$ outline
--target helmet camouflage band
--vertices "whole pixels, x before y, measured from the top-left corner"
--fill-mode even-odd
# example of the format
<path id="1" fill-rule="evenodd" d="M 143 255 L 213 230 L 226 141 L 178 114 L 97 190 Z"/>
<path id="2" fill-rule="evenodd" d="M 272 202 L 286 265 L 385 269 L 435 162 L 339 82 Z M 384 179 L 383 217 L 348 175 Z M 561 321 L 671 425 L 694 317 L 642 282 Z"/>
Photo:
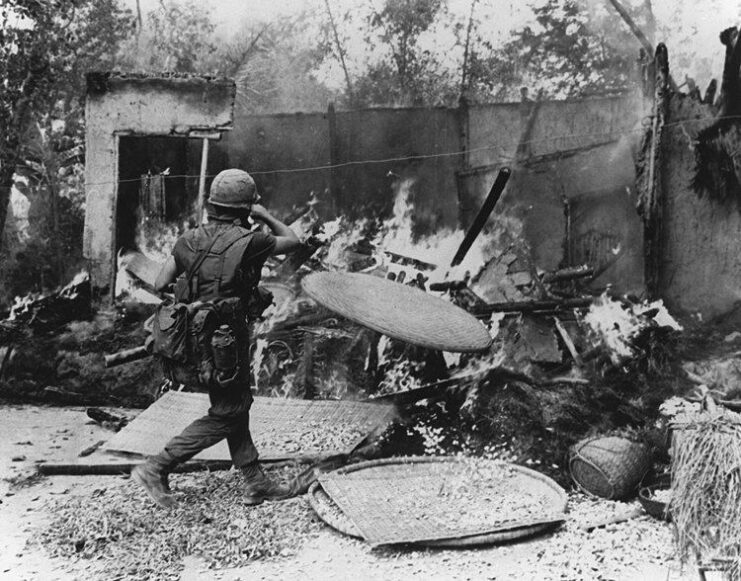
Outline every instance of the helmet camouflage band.
<path id="1" fill-rule="evenodd" d="M 237 169 L 227 169 L 216 175 L 211 184 L 208 201 L 212 204 L 219 207 L 249 209 L 251 206 L 259 201 L 255 183 L 253 179 L 247 172 Z"/>

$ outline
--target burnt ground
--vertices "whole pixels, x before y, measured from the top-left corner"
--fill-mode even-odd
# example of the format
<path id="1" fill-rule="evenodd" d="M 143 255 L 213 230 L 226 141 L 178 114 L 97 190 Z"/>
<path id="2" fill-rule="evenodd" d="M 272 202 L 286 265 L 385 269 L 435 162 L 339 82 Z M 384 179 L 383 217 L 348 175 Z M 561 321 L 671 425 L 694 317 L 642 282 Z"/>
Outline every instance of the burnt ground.
<path id="1" fill-rule="evenodd" d="M 697 578 L 696 569 L 690 564 L 683 569 L 675 559 L 670 525 L 646 516 L 586 533 L 579 524 L 635 508 L 636 502 L 591 501 L 576 493 L 570 493 L 568 521 L 557 531 L 522 542 L 464 550 L 411 548 L 371 550 L 364 542 L 341 535 L 314 517 L 305 497 L 254 508 L 235 506 L 215 527 L 211 523 L 208 535 L 190 547 L 188 556 L 172 558 L 166 549 L 183 532 L 157 529 L 157 520 L 170 518 L 151 506 L 126 476 L 66 476 L 34 477 L 34 466 L 41 461 L 57 461 L 74 456 L 92 441 L 109 436 L 111 432 L 91 422 L 80 407 L 0 406 L 0 501 L 4 534 L 0 540 L 0 580 L 38 580 L 168 578 L 189 580 L 252 579 L 360 579 L 400 581 L 410 579 L 499 579 L 503 580 L 598 579 L 684 581 Z M 174 475 L 172 482 L 179 498 L 192 500 L 182 511 L 196 528 L 201 525 L 194 515 L 207 514 L 209 494 L 214 482 L 229 481 L 229 473 Z M 222 567 L 208 558 L 230 544 L 229 535 L 241 526 L 240 543 L 262 549 L 253 555 L 243 555 L 241 565 Z M 143 574 L 135 568 L 147 559 L 133 547 L 146 547 L 156 555 L 158 574 Z M 78 531 L 107 529 L 106 534 L 67 536 L 72 518 Z M 118 535 L 119 527 L 134 525 L 125 536 Z"/>
<path id="2" fill-rule="evenodd" d="M 100 476 L 34 477 L 36 463 L 74 457 L 88 445 L 110 436 L 110 431 L 88 420 L 84 405 L 111 406 L 109 411 L 133 415 L 153 400 L 160 376 L 150 360 L 105 370 L 101 355 L 142 344 L 141 321 L 148 316 L 145 308 L 128 312 L 100 313 L 88 321 L 70 323 L 61 332 L 37 334 L 18 343 L 1 391 L 5 402 L 0 409 L 0 445 L 2 449 L 1 519 L 8 534 L 2 539 L 0 579 L 44 579 L 111 578 L 115 561 L 100 554 L 55 556 L 37 541 L 41 531 L 55 530 L 55 520 L 70 504 L 100 497 L 102 489 L 126 506 L 137 496 L 126 477 Z M 613 432 L 646 438 L 656 426 L 659 403 L 671 395 L 691 393 L 695 386 L 680 369 L 685 362 L 732 361 L 741 349 L 741 309 L 717 321 L 687 320 L 684 332 L 646 344 L 646 356 L 621 369 L 597 368 L 589 384 L 553 384 L 544 388 L 513 377 L 494 376 L 477 386 L 476 392 L 456 392 L 445 398 L 423 401 L 406 409 L 405 421 L 391 429 L 379 444 L 382 454 L 475 454 L 521 463 L 553 476 L 569 490 L 572 486 L 564 466 L 569 445 L 587 434 Z M 523 543 L 465 551 L 421 550 L 371 551 L 364 543 L 342 536 L 314 518 L 304 499 L 294 500 L 298 526 L 276 532 L 277 554 L 263 554 L 241 567 L 213 570 L 197 551 L 172 567 L 183 579 L 264 578 L 342 579 L 360 575 L 369 579 L 447 579 L 451 578 L 536 579 L 696 579 L 694 567 L 683 570 L 674 558 L 670 527 L 646 516 L 587 535 L 577 527 L 580 520 L 594 514 L 621 512 L 636 504 L 600 501 L 594 505 L 572 492 L 570 521 L 554 534 Z M 204 486 L 208 475 L 175 476 L 174 483 L 185 491 Z M 732 388 L 725 393 L 730 400 L 735 396 Z"/>

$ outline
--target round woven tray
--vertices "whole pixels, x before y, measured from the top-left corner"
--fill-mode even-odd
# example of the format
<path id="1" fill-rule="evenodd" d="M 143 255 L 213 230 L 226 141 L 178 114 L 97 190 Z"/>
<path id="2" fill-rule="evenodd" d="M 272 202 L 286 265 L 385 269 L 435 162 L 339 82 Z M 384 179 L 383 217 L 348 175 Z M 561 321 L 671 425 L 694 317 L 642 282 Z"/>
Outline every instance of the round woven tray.
<path id="1" fill-rule="evenodd" d="M 524 538 L 543 533 L 560 525 L 565 517 L 567 498 L 566 494 L 561 487 L 548 477 L 524 467 L 508 464 L 509 468 L 532 479 L 549 491 L 556 506 L 556 511 L 537 522 L 533 521 L 525 523 L 511 523 L 499 529 L 485 533 L 455 538 L 418 541 L 411 544 L 436 548 L 461 548 L 500 543 Z M 343 534 L 356 538 L 362 538 L 362 535 L 350 518 L 344 513 L 324 490 L 319 482 L 314 482 L 309 490 L 309 502 L 316 513 L 324 522 Z M 441 457 L 404 457 L 368 461 L 341 468 L 335 472 L 343 474 L 380 467 L 390 467 L 409 464 L 438 463 L 442 462 L 451 463 L 461 461 L 457 458 Z"/>
<path id="2" fill-rule="evenodd" d="M 483 324 L 464 310 L 441 298 L 433 296 L 417 288 L 370 275 L 354 273 L 321 272 L 308 275 L 302 282 L 303 290 L 319 304 L 355 322 L 401 341 L 428 348 L 452 352 L 479 352 L 490 348 L 492 339 Z"/>

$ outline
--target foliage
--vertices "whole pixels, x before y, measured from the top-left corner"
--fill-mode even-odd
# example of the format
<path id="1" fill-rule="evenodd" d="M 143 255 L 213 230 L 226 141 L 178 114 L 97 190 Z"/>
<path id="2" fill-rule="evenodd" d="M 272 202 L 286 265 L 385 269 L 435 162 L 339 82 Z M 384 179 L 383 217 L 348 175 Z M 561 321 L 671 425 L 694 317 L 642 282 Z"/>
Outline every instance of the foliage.
<path id="1" fill-rule="evenodd" d="M 335 99 L 337 95 L 317 80 L 315 73 L 331 50 L 328 39 L 328 22 L 317 21 L 315 15 L 308 13 L 299 13 L 276 22 L 254 25 L 218 51 L 222 74 L 235 78 L 237 85 L 237 107 L 247 114 L 321 110 L 325 109 L 328 101 Z M 306 30 L 314 31 L 308 36 Z"/>
<path id="2" fill-rule="evenodd" d="M 116 0 L 56 0 L 49 2 L 26 0 L 9 0 L 4 3 L 0 33 L 0 76 L 6 80 L 0 86 L 0 124 L 6 129 L 0 137 L 0 224 L 4 225 L 12 185 L 16 174 L 25 177 L 29 186 L 24 192 L 31 203 L 29 231 L 23 234 L 29 241 L 24 244 L 18 236 L 2 239 L 18 241 L 18 246 L 3 249 L 4 282 L 20 292 L 44 284 L 55 285 L 62 282 L 71 263 L 80 258 L 82 239 L 81 235 L 83 192 L 82 169 L 84 137 L 84 97 L 85 73 L 94 69 L 110 69 L 116 65 L 119 43 L 133 32 L 133 20 L 129 12 L 120 8 Z"/>
<path id="3" fill-rule="evenodd" d="M 512 79 L 521 78 L 521 84 L 543 91 L 547 97 L 575 97 L 587 94 L 620 91 L 628 87 L 634 78 L 635 63 L 640 48 L 636 39 L 613 11 L 607 9 L 604 4 L 592 4 L 584 0 L 546 0 L 543 4 L 533 9 L 536 23 L 514 32 L 513 37 L 501 50 L 494 51 L 486 62 L 492 71 L 507 66 L 514 55 L 519 63 L 519 69 Z M 633 16 L 640 26 L 651 14 L 644 3 Z"/>
<path id="4" fill-rule="evenodd" d="M 442 0 L 386 0 L 382 7 L 371 11 L 366 22 L 368 33 L 365 40 L 370 49 L 376 49 L 382 54 L 378 62 L 370 63 L 366 71 L 356 82 L 356 100 L 362 105 L 392 104 L 399 106 L 437 105 L 451 102 L 457 96 L 454 79 L 450 70 L 443 66 L 438 55 L 422 45 L 422 38 L 425 33 L 433 31 L 443 26 L 442 19 L 446 12 L 446 3 Z"/>
<path id="5" fill-rule="evenodd" d="M 214 36 L 215 27 L 206 8 L 194 0 L 179 1 L 171 0 L 160 0 L 156 8 L 148 12 L 145 25 L 137 32 L 136 36 L 131 36 L 125 44 L 120 65 L 122 69 L 141 72 L 158 72 L 169 71 L 183 73 L 202 73 L 213 72 L 214 63 L 213 56 L 217 48 L 217 40 Z"/>

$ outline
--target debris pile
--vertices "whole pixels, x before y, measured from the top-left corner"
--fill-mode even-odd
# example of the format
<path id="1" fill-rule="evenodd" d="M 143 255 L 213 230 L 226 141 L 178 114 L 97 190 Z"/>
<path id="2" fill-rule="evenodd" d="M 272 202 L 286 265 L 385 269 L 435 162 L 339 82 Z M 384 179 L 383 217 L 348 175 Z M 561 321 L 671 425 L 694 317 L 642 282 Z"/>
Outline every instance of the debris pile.
<path id="1" fill-rule="evenodd" d="M 520 233 L 522 225 L 513 217 L 502 215 L 481 235 L 452 230 L 419 237 L 413 229 L 410 184 L 400 179 L 393 214 L 390 219 L 351 222 L 341 217 L 323 224 L 312 203 L 297 212 L 292 224 L 304 241 L 301 250 L 285 258 L 272 257 L 266 264 L 262 283 L 273 292 L 275 304 L 254 327 L 252 356 L 253 388 L 257 395 L 314 399 L 387 399 L 405 407 L 407 425 L 389 435 L 379 447 L 385 454 L 420 450 L 418 438 L 407 427 L 435 425 L 443 434 L 458 426 L 455 437 L 442 437 L 451 447 L 427 445 L 453 454 L 459 446 L 451 441 L 465 439 L 470 451 L 482 453 L 486 446 L 507 446 L 512 457 L 545 466 L 563 482 L 567 480 L 564 460 L 569 447 L 588 433 L 630 428 L 639 430 L 654 425 L 660 402 L 677 390 L 675 344 L 681 330 L 661 304 L 614 296 L 593 284 L 598 274 L 591 265 L 571 266 L 547 273 L 537 268 Z M 397 341 L 341 317 L 316 304 L 302 292 L 301 281 L 309 274 L 322 271 L 358 272 L 414 286 L 448 300 L 482 320 L 495 342 L 485 354 L 450 354 Z M 141 325 L 160 298 L 151 292 L 163 245 L 139 240 L 142 251 L 126 250 L 119 257 L 119 308 Z M 62 366 L 51 370 L 45 384 L 75 393 L 89 393 L 73 376 L 87 376 L 86 385 L 106 383 L 107 373 L 147 375 L 148 385 L 157 374 L 150 359 L 88 373 L 86 369 L 100 365 L 93 350 L 61 348 Z M 136 342 L 130 331 L 118 349 L 106 340 L 106 354 L 143 345 L 146 332 L 142 329 Z M 171 243 L 174 231 L 168 225 L 162 239 Z M 157 386 L 148 386 L 149 401 L 158 394 Z M 86 401 L 87 406 L 121 401 Z M 118 385 L 131 385 L 126 378 L 118 378 Z M 135 356 L 147 357 L 143 348 Z M 81 322 L 67 327 L 80 329 Z"/>
<path id="2" fill-rule="evenodd" d="M 148 360 L 114 369 L 105 369 L 104 354 L 141 345 L 147 334 L 141 323 L 151 314 L 152 307 L 138 303 L 123 303 L 110 310 L 101 309 L 92 293 L 87 273 L 81 273 L 66 286 L 48 295 L 17 298 L 5 321 L 0 321 L 0 397 L 13 401 L 31 401 L 75 405 L 122 405 L 140 408 L 151 403 L 160 381 L 153 361 Z"/>

